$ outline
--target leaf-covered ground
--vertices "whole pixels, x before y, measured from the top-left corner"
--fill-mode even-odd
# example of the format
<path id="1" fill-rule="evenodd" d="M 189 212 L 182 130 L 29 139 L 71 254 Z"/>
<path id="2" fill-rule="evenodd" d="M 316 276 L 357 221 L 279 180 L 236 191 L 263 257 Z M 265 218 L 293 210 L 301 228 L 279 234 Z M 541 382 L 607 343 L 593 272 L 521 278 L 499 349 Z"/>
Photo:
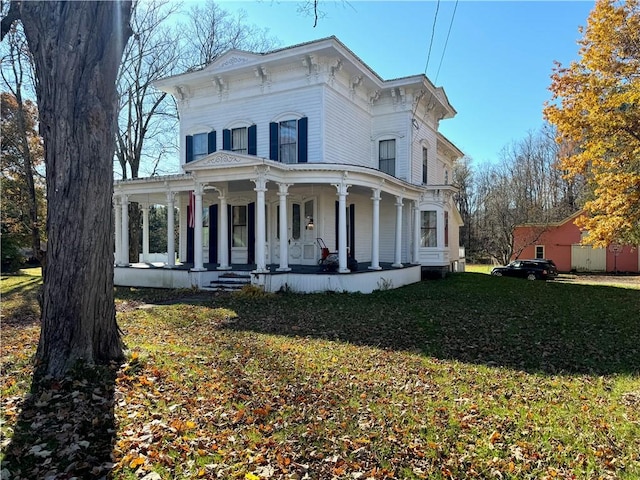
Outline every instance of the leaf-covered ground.
<path id="1" fill-rule="evenodd" d="M 38 326 L 31 278 L 3 276 L 2 377 L 3 478 L 168 478 L 312 479 L 453 478 L 640 478 L 640 291 L 631 289 L 524 281 L 469 273 L 374 294 L 268 295 L 201 295 L 189 299 L 190 292 L 118 290 L 119 322 L 130 350 L 127 363 L 90 371 L 80 369 L 64 381 L 30 385 L 30 358 L 37 345 Z"/>

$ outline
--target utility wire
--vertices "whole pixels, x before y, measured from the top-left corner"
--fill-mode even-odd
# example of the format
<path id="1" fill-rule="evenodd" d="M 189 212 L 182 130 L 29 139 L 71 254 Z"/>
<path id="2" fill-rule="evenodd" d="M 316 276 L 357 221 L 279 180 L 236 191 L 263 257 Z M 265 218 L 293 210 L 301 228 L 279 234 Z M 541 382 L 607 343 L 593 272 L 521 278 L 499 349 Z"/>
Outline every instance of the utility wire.
<path id="1" fill-rule="evenodd" d="M 427 57 L 427 59 L 424 72 L 425 76 L 427 75 L 427 71 L 429 63 L 431 52 L 435 35 L 435 31 L 438 14 L 440 4 L 440 0 L 437 1 L 437 2 L 432 29 L 430 42 Z"/>
<path id="2" fill-rule="evenodd" d="M 442 53 L 442 55 L 440 61 L 435 78 L 434 83 L 435 85 L 437 82 L 439 74 L 443 61 L 447 46 L 450 35 L 458 4 L 458 0 L 456 0 L 449 27 Z"/>
<path id="3" fill-rule="evenodd" d="M 424 73 L 425 77 L 427 76 L 427 71 L 429 63 L 432 48 L 435 35 L 435 31 L 438 14 L 440 4 L 440 0 L 437 0 L 436 10 L 435 12 L 431 35 L 427 57 Z M 415 122 L 415 115 L 420 101 L 421 95 L 416 102 L 412 113 L 412 117 Z"/>

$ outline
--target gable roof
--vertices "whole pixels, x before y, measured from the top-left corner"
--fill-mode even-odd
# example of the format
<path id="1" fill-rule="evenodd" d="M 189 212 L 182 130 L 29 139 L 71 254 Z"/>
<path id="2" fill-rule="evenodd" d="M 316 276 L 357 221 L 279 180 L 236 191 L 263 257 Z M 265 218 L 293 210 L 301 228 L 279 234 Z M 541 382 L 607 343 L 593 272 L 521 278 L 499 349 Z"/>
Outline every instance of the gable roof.
<path id="1" fill-rule="evenodd" d="M 514 228 L 525 227 L 558 227 L 563 225 L 569 222 L 574 220 L 580 216 L 584 214 L 584 210 L 581 209 L 565 218 L 555 222 L 539 223 L 534 222 L 521 224 L 515 226 Z"/>

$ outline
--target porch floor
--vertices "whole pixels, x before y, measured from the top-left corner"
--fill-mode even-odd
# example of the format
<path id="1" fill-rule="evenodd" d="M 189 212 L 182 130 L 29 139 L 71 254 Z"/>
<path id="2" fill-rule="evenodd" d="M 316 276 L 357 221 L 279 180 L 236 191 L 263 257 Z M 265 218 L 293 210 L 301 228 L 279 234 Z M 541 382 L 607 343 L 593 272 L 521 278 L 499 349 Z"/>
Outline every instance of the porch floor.
<path id="1" fill-rule="evenodd" d="M 328 275 L 326 274 L 344 275 L 334 271 L 329 271 L 323 270 L 321 265 L 289 265 L 290 270 L 286 272 L 277 271 L 279 264 L 268 264 L 266 267 L 270 273 L 274 275 L 291 273 L 298 274 L 307 274 L 312 275 L 317 274 Z M 193 269 L 193 263 L 179 263 L 174 266 L 169 268 L 163 262 L 140 262 L 138 263 L 132 263 L 127 267 L 118 267 L 121 268 L 154 269 L 187 270 Z M 206 263 L 202 266 L 208 271 L 231 272 L 250 272 L 256 269 L 256 264 L 231 264 L 231 270 L 217 270 L 217 264 L 211 263 Z M 356 271 L 351 271 L 350 274 L 354 274 L 365 273 L 375 271 L 369 269 L 371 262 L 358 262 L 358 267 Z M 398 270 L 398 267 L 393 267 L 392 263 L 380 262 L 381 271 Z M 406 263 L 399 269 L 415 265 Z"/>

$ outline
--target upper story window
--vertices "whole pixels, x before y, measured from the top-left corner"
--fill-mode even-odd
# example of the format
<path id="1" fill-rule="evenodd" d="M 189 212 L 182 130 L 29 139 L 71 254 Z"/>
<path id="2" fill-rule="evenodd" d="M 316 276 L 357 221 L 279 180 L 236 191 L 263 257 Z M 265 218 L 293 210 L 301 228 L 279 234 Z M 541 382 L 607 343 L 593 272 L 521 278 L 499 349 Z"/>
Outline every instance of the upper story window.
<path id="1" fill-rule="evenodd" d="M 257 155 L 257 128 L 255 124 L 247 127 L 239 127 L 223 130 L 223 150 L 232 151 L 239 154 Z"/>
<path id="2" fill-rule="evenodd" d="M 196 160 L 205 156 L 208 154 L 208 133 L 201 133 L 193 135 L 193 160 Z"/>
<path id="3" fill-rule="evenodd" d="M 448 169 L 445 168 L 444 173 L 444 184 L 447 185 L 449 184 L 449 173 Z"/>
<path id="4" fill-rule="evenodd" d="M 390 175 L 395 176 L 396 144 L 395 138 L 388 140 L 381 140 L 379 143 L 379 170 Z"/>
<path id="5" fill-rule="evenodd" d="M 422 153 L 422 181 L 423 185 L 428 183 L 428 150 L 427 148 L 423 148 Z"/>
<path id="6" fill-rule="evenodd" d="M 248 154 L 248 141 L 247 130 L 246 126 L 241 128 L 236 128 L 231 130 L 231 151 L 238 153 L 244 154 Z"/>
<path id="7" fill-rule="evenodd" d="M 302 163 L 307 163 L 308 121 L 307 117 L 303 117 L 298 119 L 289 119 L 270 123 L 270 132 L 269 159 L 289 164 Z"/>
<path id="8" fill-rule="evenodd" d="M 288 120 L 286 121 L 279 122 L 279 135 L 278 139 L 279 145 L 279 158 L 282 163 L 292 164 L 297 162 L 297 120 Z"/>
<path id="9" fill-rule="evenodd" d="M 200 133 L 192 135 L 187 135 L 185 138 L 185 163 L 188 163 L 204 157 L 216 151 L 216 131 L 211 131 L 207 133 Z"/>

